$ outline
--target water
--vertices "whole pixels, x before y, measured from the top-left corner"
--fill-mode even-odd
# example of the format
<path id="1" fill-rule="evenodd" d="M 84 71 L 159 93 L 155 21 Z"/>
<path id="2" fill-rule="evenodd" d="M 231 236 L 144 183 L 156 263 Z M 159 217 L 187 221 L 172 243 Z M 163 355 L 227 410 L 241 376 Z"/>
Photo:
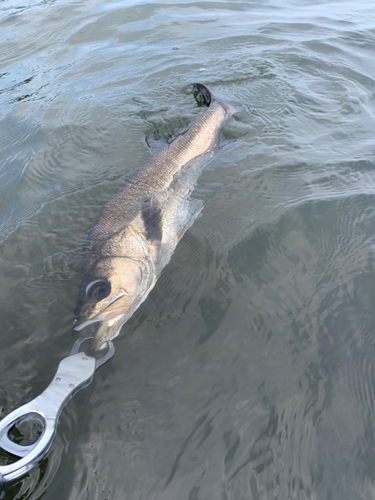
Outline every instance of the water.
<path id="1" fill-rule="evenodd" d="M 203 215 L 187 233 L 151 294 L 116 339 L 116 356 L 98 372 L 93 383 L 70 401 L 62 414 L 56 440 L 46 459 L 24 478 L 9 485 L 0 499 L 176 500 L 375 499 L 375 308 L 375 171 L 374 167 L 375 83 L 375 8 L 366 1 L 166 1 L 34 0 L 5 0 L 0 6 L 0 144 L 0 310 L 0 411 L 3 415 L 47 386 L 60 360 L 72 348 L 71 328 L 79 277 L 81 247 L 101 208 L 129 172 L 142 165 L 149 153 L 145 140 L 189 125 L 202 111 L 187 90 L 189 82 L 204 82 L 218 95 L 242 102 L 247 110 L 225 125 L 220 143 L 235 146 L 214 159 L 204 170 L 194 196 L 205 201 Z"/>

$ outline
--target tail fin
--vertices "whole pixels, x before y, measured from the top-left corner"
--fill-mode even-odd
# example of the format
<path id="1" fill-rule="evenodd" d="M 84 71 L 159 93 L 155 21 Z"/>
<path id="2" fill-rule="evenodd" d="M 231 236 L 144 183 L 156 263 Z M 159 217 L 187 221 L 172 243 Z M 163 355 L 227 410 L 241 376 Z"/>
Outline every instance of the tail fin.
<path id="1" fill-rule="evenodd" d="M 232 116 L 234 114 L 243 110 L 244 108 L 243 104 L 239 102 L 230 101 L 226 101 L 221 99 L 216 98 L 213 94 L 205 85 L 198 83 L 194 83 L 192 84 L 194 91 L 194 96 L 199 106 L 205 105 L 205 106 L 209 107 L 212 102 L 215 101 L 219 102 L 227 112 L 228 116 Z"/>
<path id="2" fill-rule="evenodd" d="M 198 105 L 202 106 L 203 105 L 209 107 L 213 99 L 213 96 L 208 88 L 202 84 L 198 83 L 194 83 L 192 84 L 194 91 L 194 96 L 197 101 Z M 200 100 L 197 100 L 199 96 Z"/>

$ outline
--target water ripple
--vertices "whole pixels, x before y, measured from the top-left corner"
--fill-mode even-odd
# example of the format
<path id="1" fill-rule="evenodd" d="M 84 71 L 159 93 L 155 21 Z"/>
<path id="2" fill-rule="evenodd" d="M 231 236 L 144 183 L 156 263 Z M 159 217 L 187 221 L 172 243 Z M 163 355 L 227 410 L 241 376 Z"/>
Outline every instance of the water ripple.
<path id="1" fill-rule="evenodd" d="M 88 388 L 77 395 L 61 417 L 58 439 L 45 462 L 6 492 L 14 498 L 150 498 L 154 499 L 241 498 L 345 499 L 373 497 L 374 433 L 374 373 L 370 359 L 375 347 L 374 335 L 374 167 L 375 79 L 373 52 L 375 34 L 373 8 L 368 2 L 304 1 L 128 1 L 5 0 L 0 7 L 0 100 L 1 104 L 0 215 L 0 307 L 3 329 L 0 352 L 2 371 L 1 407 L 5 412 L 20 402 L 26 392 L 42 390 L 71 345 L 71 323 L 78 284 L 81 246 L 104 205 L 128 173 L 142 165 L 159 138 L 187 127 L 202 113 L 187 90 L 190 82 L 203 81 L 219 96 L 244 103 L 244 111 L 227 123 L 221 134 L 222 152 L 203 171 L 194 195 L 204 202 L 203 214 L 186 234 L 150 295 L 123 330 L 116 347 L 116 355 Z"/>

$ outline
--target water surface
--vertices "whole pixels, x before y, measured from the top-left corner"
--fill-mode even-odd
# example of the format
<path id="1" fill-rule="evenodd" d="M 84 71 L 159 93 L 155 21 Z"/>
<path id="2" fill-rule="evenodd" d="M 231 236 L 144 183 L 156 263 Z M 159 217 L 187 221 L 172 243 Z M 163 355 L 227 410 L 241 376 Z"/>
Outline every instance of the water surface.
<path id="1" fill-rule="evenodd" d="M 98 372 L 93 383 L 69 402 L 61 417 L 56 440 L 46 459 L 25 477 L 7 487 L 1 499 L 176 500 L 371 499 L 375 498 L 375 339 L 375 171 L 374 166 L 375 86 L 375 9 L 370 1 L 196 1 L 4 0 L 0 7 L 0 318 L 0 411 L 3 416 L 30 395 L 43 391 L 72 344 L 71 329 L 79 279 L 81 246 L 107 200 L 131 172 L 148 158 L 147 138 L 160 137 L 187 126 L 202 113 L 189 93 L 189 83 L 199 81 L 208 85 L 217 95 L 242 102 L 246 110 L 224 126 L 220 143 L 235 146 L 215 158 L 204 170 L 194 196 L 204 201 L 203 214 L 186 234 L 151 294 L 120 333 L 114 358 Z"/>

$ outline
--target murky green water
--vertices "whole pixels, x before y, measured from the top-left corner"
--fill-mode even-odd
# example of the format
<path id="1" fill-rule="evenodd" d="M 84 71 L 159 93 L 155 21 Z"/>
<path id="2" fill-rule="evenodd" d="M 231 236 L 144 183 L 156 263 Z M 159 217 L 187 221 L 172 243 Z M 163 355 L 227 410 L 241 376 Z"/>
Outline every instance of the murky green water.
<path id="1" fill-rule="evenodd" d="M 226 124 L 220 142 L 237 146 L 214 159 L 202 173 L 195 195 L 204 201 L 203 216 L 189 229 L 150 296 L 123 329 L 113 359 L 98 372 L 93 383 L 71 400 L 61 416 L 57 439 L 46 459 L 23 479 L 8 486 L 0 499 L 170 500 L 375 499 L 375 164 L 374 160 L 375 96 L 375 6 L 369 1 L 314 2 L 300 1 L 130 1 L 4 0 L 0 5 L 0 274 L 0 409 L 3 416 L 30 395 L 43 390 L 72 344 L 71 327 L 79 277 L 81 247 L 101 208 L 125 177 L 148 158 L 146 138 L 189 125 L 202 111 L 188 92 L 188 83 L 200 80 L 222 97 L 241 101 L 248 110 Z"/>

